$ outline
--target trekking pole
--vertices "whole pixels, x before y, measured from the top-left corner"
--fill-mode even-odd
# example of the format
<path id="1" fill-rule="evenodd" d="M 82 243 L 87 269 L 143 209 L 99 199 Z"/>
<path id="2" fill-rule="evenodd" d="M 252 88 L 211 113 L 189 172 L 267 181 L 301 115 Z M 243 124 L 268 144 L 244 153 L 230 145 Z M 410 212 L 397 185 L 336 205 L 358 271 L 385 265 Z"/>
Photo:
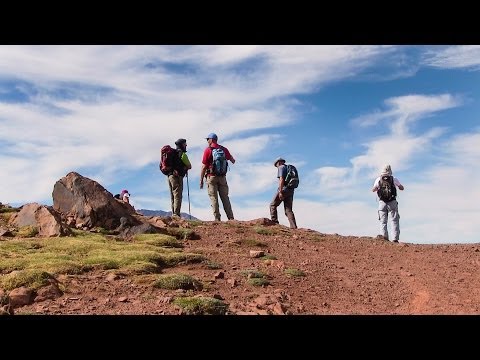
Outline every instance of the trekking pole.
<path id="1" fill-rule="evenodd" d="M 189 217 L 190 221 L 192 219 L 191 215 L 190 204 L 189 187 L 188 173 L 188 171 L 186 175 L 187 181 L 187 193 L 188 197 L 189 211 Z"/>

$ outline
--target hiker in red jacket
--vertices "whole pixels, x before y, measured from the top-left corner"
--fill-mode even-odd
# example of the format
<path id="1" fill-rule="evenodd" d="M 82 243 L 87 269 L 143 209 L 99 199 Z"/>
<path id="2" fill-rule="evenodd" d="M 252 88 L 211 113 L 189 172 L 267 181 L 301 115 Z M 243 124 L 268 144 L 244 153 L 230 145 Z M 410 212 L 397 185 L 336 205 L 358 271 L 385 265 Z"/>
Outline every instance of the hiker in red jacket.
<path id="1" fill-rule="evenodd" d="M 209 146 L 204 150 L 200 178 L 200 189 L 203 189 L 204 181 L 205 176 L 207 179 L 208 194 L 210 198 L 215 221 L 220 221 L 221 217 L 219 209 L 218 196 L 219 194 L 223 205 L 224 210 L 229 220 L 233 220 L 234 217 L 229 197 L 229 189 L 226 177 L 226 173 L 228 169 L 228 159 L 234 164 L 235 160 L 227 148 L 217 144 L 218 138 L 215 133 L 210 133 L 206 138 Z"/>

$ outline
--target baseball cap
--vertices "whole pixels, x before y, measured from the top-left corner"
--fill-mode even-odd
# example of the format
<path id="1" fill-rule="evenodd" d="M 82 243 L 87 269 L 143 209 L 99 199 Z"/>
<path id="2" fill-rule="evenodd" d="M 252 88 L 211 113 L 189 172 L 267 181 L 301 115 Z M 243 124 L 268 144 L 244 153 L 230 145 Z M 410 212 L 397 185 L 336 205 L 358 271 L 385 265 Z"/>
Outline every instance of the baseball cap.
<path id="1" fill-rule="evenodd" d="M 211 139 L 218 140 L 218 138 L 216 134 L 215 133 L 211 133 L 205 138 L 207 139 Z"/>

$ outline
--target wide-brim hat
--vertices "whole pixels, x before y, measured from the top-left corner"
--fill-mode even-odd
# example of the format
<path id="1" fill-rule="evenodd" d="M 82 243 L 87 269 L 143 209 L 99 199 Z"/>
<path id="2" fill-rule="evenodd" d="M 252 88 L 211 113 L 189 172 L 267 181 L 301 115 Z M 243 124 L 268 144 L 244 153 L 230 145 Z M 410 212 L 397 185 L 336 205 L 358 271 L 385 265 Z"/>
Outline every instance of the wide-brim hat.
<path id="1" fill-rule="evenodd" d="M 276 159 L 274 163 L 275 168 L 276 167 L 278 162 L 282 161 L 285 162 L 287 161 L 281 157 L 280 157 Z"/>

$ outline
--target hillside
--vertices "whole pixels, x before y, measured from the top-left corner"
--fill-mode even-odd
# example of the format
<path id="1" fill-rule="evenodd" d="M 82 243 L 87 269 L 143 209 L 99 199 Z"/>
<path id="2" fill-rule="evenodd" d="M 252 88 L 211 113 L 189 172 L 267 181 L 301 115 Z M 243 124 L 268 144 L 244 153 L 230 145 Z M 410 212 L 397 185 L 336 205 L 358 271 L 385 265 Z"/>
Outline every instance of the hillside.
<path id="1" fill-rule="evenodd" d="M 201 301 L 206 300 L 215 314 L 218 309 L 227 314 L 480 314 L 480 244 L 458 245 L 422 245 L 401 243 L 397 244 L 369 237 L 340 236 L 336 234 L 324 234 L 307 229 L 292 230 L 281 225 L 270 226 L 267 218 L 249 221 L 207 222 L 187 222 L 179 219 L 177 224 L 172 224 L 183 252 L 203 257 L 202 261 L 189 261 L 188 256 L 174 265 L 165 263 L 156 270 L 135 272 L 118 269 L 93 268 L 78 274 L 64 274 L 54 275 L 62 294 L 38 297 L 32 304 L 15 308 L 15 314 L 174 314 L 199 313 Z M 169 289 L 158 287 L 160 279 L 174 279 L 165 276 L 182 274 L 181 280 L 167 282 Z M 268 256 L 252 257 L 251 251 L 262 251 Z M 15 240 L 1 239 L 0 246 Z M 9 252 L 10 257 L 20 256 Z M 39 248 L 43 240 L 38 238 Z"/>

